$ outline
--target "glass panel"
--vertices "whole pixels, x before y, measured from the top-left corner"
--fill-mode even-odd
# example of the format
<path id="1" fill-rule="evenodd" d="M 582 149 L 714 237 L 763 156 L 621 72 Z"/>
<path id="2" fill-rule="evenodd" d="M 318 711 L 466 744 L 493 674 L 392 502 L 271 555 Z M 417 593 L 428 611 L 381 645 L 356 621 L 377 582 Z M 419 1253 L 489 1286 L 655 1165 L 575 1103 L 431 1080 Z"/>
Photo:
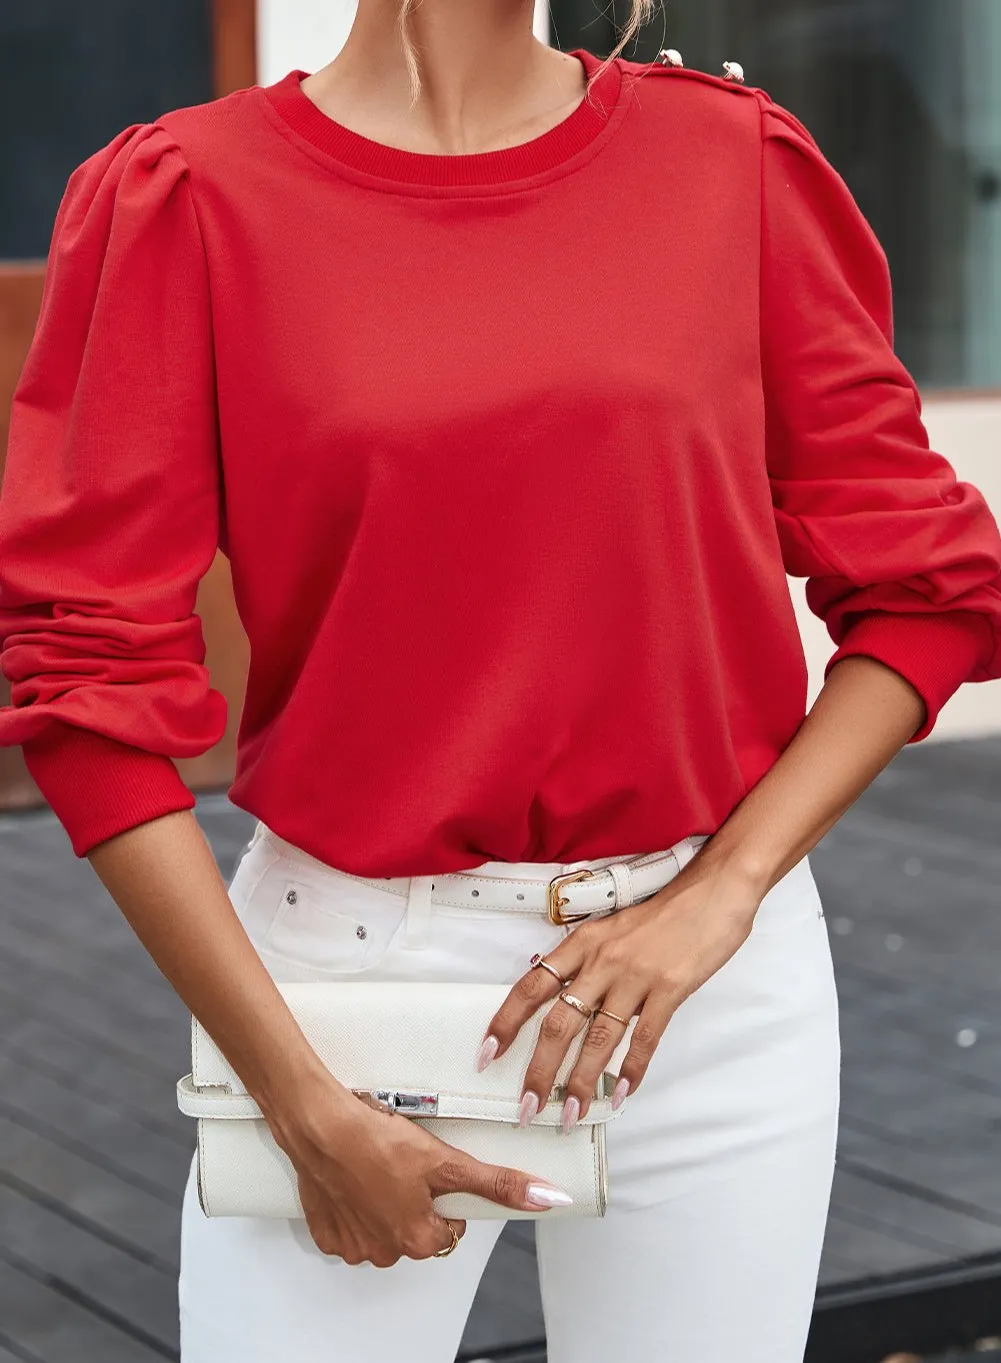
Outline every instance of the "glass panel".
<path id="1" fill-rule="evenodd" d="M 0 259 L 45 257 L 57 204 L 71 170 L 128 124 L 152 120 L 165 110 L 212 98 L 210 0 L 176 0 L 151 8 L 131 0 L 33 0 L 29 3 L 0 2 Z"/>
<path id="2" fill-rule="evenodd" d="M 996 79 L 1001 60 L 1001 2 L 994 0 L 701 0 L 669 4 L 628 52 L 638 60 L 651 60 L 660 46 L 677 46 L 688 65 L 719 74 L 726 58 L 741 62 L 748 82 L 759 86 L 799 116 L 846 180 L 886 250 L 894 282 L 897 350 L 922 386 L 1001 386 L 1001 87 Z M 592 0 L 554 0 L 555 31 L 564 50 L 579 42 L 606 53 L 612 44 L 608 23 L 594 23 Z M 616 0 L 615 17 L 621 24 L 628 10 L 628 0 Z"/>

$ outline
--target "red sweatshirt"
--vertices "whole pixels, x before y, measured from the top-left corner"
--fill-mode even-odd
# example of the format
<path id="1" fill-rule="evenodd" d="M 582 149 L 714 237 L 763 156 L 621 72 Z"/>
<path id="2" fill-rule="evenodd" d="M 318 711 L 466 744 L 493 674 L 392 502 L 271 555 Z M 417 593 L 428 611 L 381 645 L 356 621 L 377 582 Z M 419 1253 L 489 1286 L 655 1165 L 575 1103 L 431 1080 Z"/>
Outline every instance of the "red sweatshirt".
<path id="1" fill-rule="evenodd" d="M 661 849 L 690 833 L 713 832 L 791 741 L 806 712 L 807 674 L 786 574 L 808 577 L 808 599 L 843 656 L 865 653 L 901 673 L 926 700 L 922 739 L 960 683 L 1001 677 L 1001 537 L 980 493 L 929 447 L 914 383 L 893 352 L 888 263 L 848 190 L 802 125 L 761 91 L 693 71 L 617 60 L 571 116 L 542 136 L 504 150 L 446 157 L 387 148 L 329 119 L 300 89 L 301 72 L 124 130 L 72 173 L 57 217 L 38 331 L 17 389 L 0 513 L 0 640 L 14 704 L 0 711 L 0 744 L 22 744 L 29 768 L 81 856 L 106 837 L 195 802 L 171 759 L 203 753 L 223 735 L 227 706 L 207 677 L 195 587 L 222 546 L 252 654 L 231 799 L 307 852 L 354 874 L 401 875 L 468 868 L 485 860 L 562 862 Z"/>

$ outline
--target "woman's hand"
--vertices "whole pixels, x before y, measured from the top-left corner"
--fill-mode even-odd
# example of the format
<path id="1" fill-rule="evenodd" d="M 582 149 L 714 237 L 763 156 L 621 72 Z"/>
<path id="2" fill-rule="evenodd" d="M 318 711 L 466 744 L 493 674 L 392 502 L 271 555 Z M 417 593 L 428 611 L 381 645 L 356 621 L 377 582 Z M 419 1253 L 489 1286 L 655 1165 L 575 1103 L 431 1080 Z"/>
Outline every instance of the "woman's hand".
<path id="1" fill-rule="evenodd" d="M 375 1111 L 336 1080 L 311 1047 L 237 915 L 211 849 L 190 810 L 182 810 L 150 820 L 103 842 L 90 855 L 93 866 L 158 966 L 224 1054 L 258 1104 L 276 1141 L 292 1161 L 309 1230 L 319 1249 L 353 1264 L 393 1265 L 401 1258 L 426 1258 L 452 1245 L 452 1232 L 465 1233 L 463 1220 L 447 1221 L 435 1212 L 432 1199 L 447 1192 L 471 1192 L 510 1209 L 540 1211 L 572 1201 L 566 1193 L 542 1179 L 516 1169 L 485 1164 L 445 1144 L 406 1116 Z"/>
<path id="2" fill-rule="evenodd" d="M 676 1008 L 735 954 L 748 935 L 764 890 L 756 879 L 702 858 L 708 843 L 662 891 L 619 912 L 578 926 L 544 959 L 565 980 L 573 980 L 566 990 L 591 1008 L 604 1007 L 627 1022 L 597 1013 L 590 1019 L 562 999 L 554 1004 L 542 1022 L 538 1043 L 527 1068 L 522 1088 L 521 1123 L 527 1124 L 547 1098 L 574 1037 L 587 1026 L 579 1057 L 569 1078 L 563 1118 L 564 1132 L 587 1111 L 597 1082 L 635 1015 L 639 1014 L 613 1096 L 613 1108 L 637 1088 Z M 506 1051 L 530 1015 L 562 991 L 558 978 L 537 966 L 519 977 L 488 1027 L 481 1055 L 485 1061 Z"/>
<path id="3" fill-rule="evenodd" d="M 378 1267 L 390 1267 L 402 1258 L 425 1259 L 452 1245 L 451 1225 L 459 1239 L 465 1233 L 466 1221 L 438 1216 L 433 1207 L 432 1198 L 447 1192 L 472 1192 L 511 1209 L 538 1211 L 570 1203 L 569 1195 L 544 1180 L 515 1169 L 485 1164 L 441 1141 L 407 1117 L 375 1110 L 324 1073 L 314 1072 L 308 1078 L 296 1077 L 294 1101 L 287 1092 L 281 1108 L 264 1110 L 271 1131 L 296 1168 L 300 1198 L 310 1233 L 319 1250 L 354 1265 L 367 1261 Z"/>
<path id="4" fill-rule="evenodd" d="M 809 714 L 777 760 L 679 874 L 657 894 L 614 915 L 578 926 L 546 959 L 564 978 L 575 977 L 570 991 L 589 1005 L 599 1004 L 628 1019 L 639 1013 L 613 1104 L 637 1088 L 675 1009 L 733 955 L 749 934 L 758 905 L 771 888 L 809 853 L 916 731 L 925 716 L 926 703 L 911 683 L 887 664 L 866 656 L 845 656 L 832 667 Z M 561 1001 L 547 1015 L 523 1085 L 523 1121 L 532 1119 L 534 1104 L 548 1094 L 571 1041 L 588 1019 Z M 500 1055 L 536 1008 L 559 993 L 560 983 L 544 969 L 532 969 L 518 980 L 488 1028 L 481 1056 L 489 1061 L 494 1036 Z M 601 1014 L 594 1016 L 570 1081 L 564 1126 L 586 1110 L 598 1079 L 626 1028 Z"/>

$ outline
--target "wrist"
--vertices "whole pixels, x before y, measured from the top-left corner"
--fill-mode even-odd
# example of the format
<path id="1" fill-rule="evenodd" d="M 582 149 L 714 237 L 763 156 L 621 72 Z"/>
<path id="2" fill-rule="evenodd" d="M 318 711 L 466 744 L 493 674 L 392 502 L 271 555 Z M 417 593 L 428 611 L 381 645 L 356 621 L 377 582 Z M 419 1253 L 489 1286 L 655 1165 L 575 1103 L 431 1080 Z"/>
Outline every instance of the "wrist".
<path id="1" fill-rule="evenodd" d="M 703 871 L 733 886 L 735 890 L 760 898 L 764 897 L 776 879 L 776 863 L 765 854 L 759 843 L 753 843 L 726 835 L 725 829 L 721 829 L 704 844 L 691 864 L 693 869 L 700 864 Z"/>
<path id="2" fill-rule="evenodd" d="M 326 1067 L 310 1046 L 290 1062 L 287 1058 L 280 1064 L 270 1068 L 268 1075 L 257 1084 L 253 1096 L 273 1131 L 303 1124 L 309 1116 L 321 1110 L 328 1116 L 331 1112 L 349 1115 L 358 1105 L 354 1096 Z"/>

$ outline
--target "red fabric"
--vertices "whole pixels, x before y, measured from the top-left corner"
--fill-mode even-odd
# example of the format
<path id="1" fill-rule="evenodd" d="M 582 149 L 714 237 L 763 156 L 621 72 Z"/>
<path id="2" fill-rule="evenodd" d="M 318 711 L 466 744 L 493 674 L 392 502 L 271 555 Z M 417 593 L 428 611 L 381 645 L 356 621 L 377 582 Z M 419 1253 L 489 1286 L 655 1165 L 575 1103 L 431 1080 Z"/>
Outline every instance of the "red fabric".
<path id="1" fill-rule="evenodd" d="M 209 685 L 195 591 L 219 544 L 228 555 L 252 656 L 231 799 L 306 851 L 355 874 L 392 875 L 463 869 L 488 859 L 565 861 L 659 849 L 690 833 L 714 831 L 788 744 L 805 715 L 806 669 L 785 573 L 808 577 L 808 600 L 843 655 L 864 652 L 902 673 L 926 700 L 922 738 L 959 684 L 1001 676 L 1001 537 L 981 495 L 929 447 L 915 385 L 894 354 L 887 260 L 844 185 L 803 126 L 760 91 L 687 70 L 619 61 L 604 70 L 589 102 L 544 136 L 500 152 L 437 157 L 380 146 L 325 117 L 298 86 L 302 72 L 124 130 L 72 174 L 56 220 L 41 318 L 15 397 L 0 515 L 0 666 L 12 684 L 12 705 L 0 711 L 0 744 L 17 744 L 81 856 L 105 838 L 193 801 L 172 760 L 211 748 L 225 729 L 225 700 Z"/>

